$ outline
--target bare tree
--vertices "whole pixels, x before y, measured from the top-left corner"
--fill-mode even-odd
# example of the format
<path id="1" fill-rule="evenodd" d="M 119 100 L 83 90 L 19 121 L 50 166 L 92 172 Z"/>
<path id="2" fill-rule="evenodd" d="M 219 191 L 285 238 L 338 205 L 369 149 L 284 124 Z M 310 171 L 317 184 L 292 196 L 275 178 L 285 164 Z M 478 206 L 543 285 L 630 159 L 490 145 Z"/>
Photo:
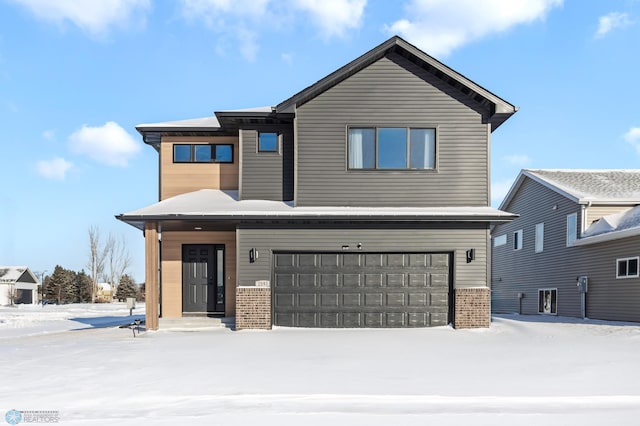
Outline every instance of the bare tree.
<path id="1" fill-rule="evenodd" d="M 10 303 L 10 306 L 14 306 L 14 304 L 17 298 L 17 290 L 14 285 L 9 284 L 7 291 L 7 296 Z"/>
<path id="2" fill-rule="evenodd" d="M 90 247 L 90 254 L 87 266 L 92 283 L 91 299 L 92 303 L 95 302 L 97 293 L 98 281 L 104 270 L 106 260 L 108 252 L 108 245 L 101 246 L 101 236 L 99 228 L 96 226 L 90 226 L 88 232 Z"/>
<path id="3" fill-rule="evenodd" d="M 108 279 L 112 289 L 111 294 L 115 295 L 122 276 L 125 274 L 131 263 L 131 258 L 123 236 L 116 237 L 109 233 L 109 236 L 105 246 L 105 250 L 107 253 L 106 266 L 108 270 Z"/>

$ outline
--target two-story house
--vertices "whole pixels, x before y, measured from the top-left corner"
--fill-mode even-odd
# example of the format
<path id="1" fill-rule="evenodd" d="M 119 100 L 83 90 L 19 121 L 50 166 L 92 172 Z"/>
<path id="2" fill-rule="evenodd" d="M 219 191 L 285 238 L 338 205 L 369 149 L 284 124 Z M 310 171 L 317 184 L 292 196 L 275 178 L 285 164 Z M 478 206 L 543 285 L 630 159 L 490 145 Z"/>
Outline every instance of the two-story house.
<path id="1" fill-rule="evenodd" d="M 520 215 L 517 219 L 509 223 L 497 224 L 492 231 L 493 243 L 492 266 L 492 300 L 494 313 L 513 313 L 553 315 L 624 321 L 640 321 L 640 280 L 639 271 L 640 241 L 640 170 L 525 170 L 519 175 L 499 208 Z"/>
<path id="2" fill-rule="evenodd" d="M 516 111 L 515 107 L 396 36 L 273 107 L 216 112 L 214 117 L 136 126 L 144 141 L 159 152 L 159 203 L 117 216 L 121 220 L 145 231 L 147 327 L 158 328 L 158 314 L 169 319 L 189 315 L 218 314 L 236 318 L 236 329 L 278 326 L 323 327 L 419 327 L 452 324 L 456 327 L 488 327 L 490 319 L 489 272 L 490 224 L 511 220 L 516 216 L 490 207 L 489 135 Z"/>

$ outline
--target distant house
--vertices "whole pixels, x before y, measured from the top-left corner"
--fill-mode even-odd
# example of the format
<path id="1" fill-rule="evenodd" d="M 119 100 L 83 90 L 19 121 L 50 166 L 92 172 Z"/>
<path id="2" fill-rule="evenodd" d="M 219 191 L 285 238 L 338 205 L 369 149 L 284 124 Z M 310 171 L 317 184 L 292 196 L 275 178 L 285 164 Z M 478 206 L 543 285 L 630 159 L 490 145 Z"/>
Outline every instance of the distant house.
<path id="1" fill-rule="evenodd" d="M 38 304 L 38 287 L 40 283 L 35 275 L 30 271 L 28 267 L 22 266 L 0 266 L 0 305 L 23 304 Z"/>
<path id="2" fill-rule="evenodd" d="M 113 298 L 112 292 L 112 288 L 111 284 L 107 283 L 97 283 L 97 285 L 96 300 L 100 302 L 111 302 Z"/>
<path id="3" fill-rule="evenodd" d="M 260 108 L 216 112 L 214 117 L 137 125 L 144 142 L 159 152 L 159 202 L 116 217 L 144 232 L 146 253 L 146 323 L 149 330 L 159 327 L 158 316 L 169 318 L 199 315 L 235 316 L 237 328 L 306 327 L 422 327 L 452 324 L 457 328 L 490 326 L 489 257 L 491 224 L 512 220 L 515 216 L 489 207 L 489 150 L 491 134 L 516 112 L 517 108 L 398 37 L 392 38 L 277 105 Z"/>
<path id="4" fill-rule="evenodd" d="M 626 321 L 640 321 L 640 170 L 522 170 L 499 209 L 520 215 L 511 223 L 497 224 L 492 231 L 492 312 L 555 315 Z"/>

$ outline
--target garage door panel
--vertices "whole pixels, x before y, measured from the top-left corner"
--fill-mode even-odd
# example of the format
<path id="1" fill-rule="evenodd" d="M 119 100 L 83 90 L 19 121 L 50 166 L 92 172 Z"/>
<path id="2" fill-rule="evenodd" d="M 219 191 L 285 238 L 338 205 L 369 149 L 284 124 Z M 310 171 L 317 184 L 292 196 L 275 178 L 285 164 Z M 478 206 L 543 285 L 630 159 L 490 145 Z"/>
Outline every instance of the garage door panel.
<path id="1" fill-rule="evenodd" d="M 384 324 L 388 327 L 406 327 L 406 323 L 405 319 L 406 315 L 404 312 L 395 312 L 391 313 L 386 313 L 386 324 Z"/>
<path id="2" fill-rule="evenodd" d="M 403 287 L 405 284 L 405 274 L 403 273 L 387 273 L 386 276 L 387 286 L 390 287 Z"/>
<path id="3" fill-rule="evenodd" d="M 327 253 L 275 254 L 274 277 L 274 325 L 309 327 L 422 327 L 434 325 L 444 325 L 448 323 L 450 280 L 448 267 L 450 254 L 414 253 L 341 253 Z"/>

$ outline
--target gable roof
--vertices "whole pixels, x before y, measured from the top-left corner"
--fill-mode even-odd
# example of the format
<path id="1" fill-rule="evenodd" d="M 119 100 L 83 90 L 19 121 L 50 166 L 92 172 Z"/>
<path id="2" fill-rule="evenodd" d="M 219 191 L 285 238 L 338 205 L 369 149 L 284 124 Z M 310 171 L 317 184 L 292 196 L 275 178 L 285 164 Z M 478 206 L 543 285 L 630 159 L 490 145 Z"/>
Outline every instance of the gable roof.
<path id="1" fill-rule="evenodd" d="M 35 275 L 30 271 L 28 267 L 24 266 L 0 266 L 0 284 L 11 284 L 22 281 L 25 278 L 30 278 L 34 282 L 39 284 L 39 281 Z"/>
<path id="2" fill-rule="evenodd" d="M 516 112 L 518 108 L 440 62 L 398 36 L 394 36 L 366 53 L 275 106 L 222 111 L 215 112 L 215 116 L 184 120 L 142 124 L 136 126 L 137 131 L 142 134 L 145 143 L 157 146 L 163 133 L 169 132 L 190 135 L 206 132 L 222 132 L 231 130 L 241 122 L 249 122 L 262 121 L 274 123 L 280 120 L 290 120 L 295 112 L 295 108 L 306 103 L 385 56 L 391 54 L 396 54 L 405 58 L 458 90 L 461 96 L 481 108 L 493 131 Z"/>
<path id="3" fill-rule="evenodd" d="M 581 204 L 597 203 L 604 204 L 640 204 L 640 169 L 626 170 L 621 169 L 599 170 L 545 169 L 522 169 L 499 208 L 506 209 L 518 191 L 523 182 L 527 177 L 574 202 Z"/>
<path id="4" fill-rule="evenodd" d="M 459 90 L 464 95 L 487 108 L 489 112 L 489 120 L 494 130 L 516 112 L 518 108 L 440 62 L 398 36 L 394 36 L 366 53 L 277 105 L 276 112 L 294 112 L 295 107 L 302 105 L 334 86 L 385 56 L 391 53 L 399 54 Z"/>

